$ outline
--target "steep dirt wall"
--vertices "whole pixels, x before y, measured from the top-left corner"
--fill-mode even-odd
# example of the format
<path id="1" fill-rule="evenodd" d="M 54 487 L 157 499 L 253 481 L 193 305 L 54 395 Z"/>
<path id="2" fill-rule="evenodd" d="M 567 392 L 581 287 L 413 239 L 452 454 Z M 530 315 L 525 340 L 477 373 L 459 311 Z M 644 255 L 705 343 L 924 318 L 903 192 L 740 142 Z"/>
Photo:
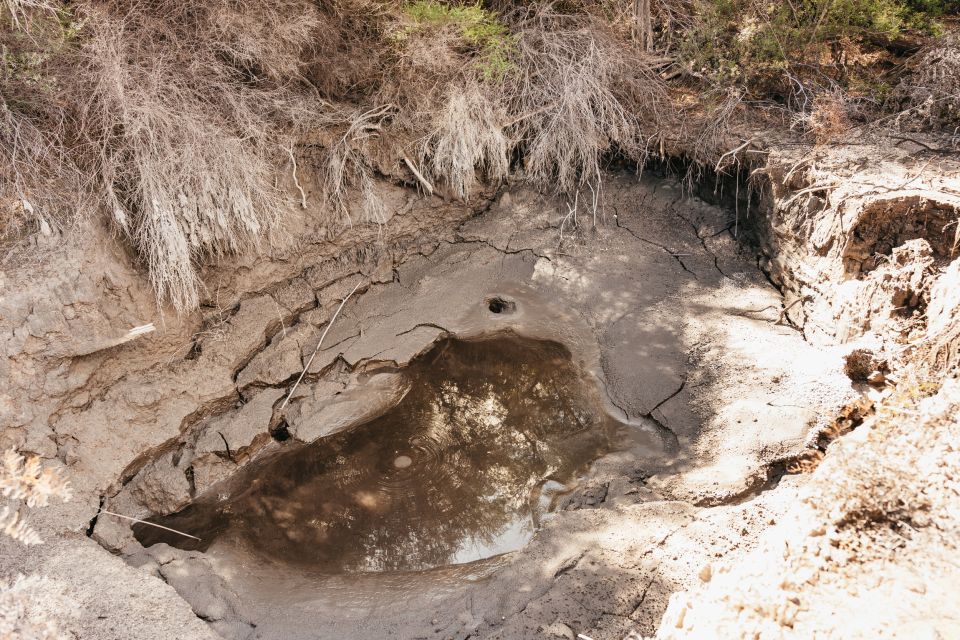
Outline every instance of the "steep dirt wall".
<path id="1" fill-rule="evenodd" d="M 954 158 L 889 142 L 877 144 L 773 151 L 764 169 L 767 187 L 757 228 L 765 256 L 761 264 L 784 290 L 789 317 L 803 328 L 806 338 L 814 343 L 864 345 L 886 350 L 891 358 L 903 358 L 921 344 L 939 345 L 932 356 L 942 370 L 957 364 L 955 348 L 946 334 L 956 314 L 955 280 L 960 212 L 960 164 Z"/>

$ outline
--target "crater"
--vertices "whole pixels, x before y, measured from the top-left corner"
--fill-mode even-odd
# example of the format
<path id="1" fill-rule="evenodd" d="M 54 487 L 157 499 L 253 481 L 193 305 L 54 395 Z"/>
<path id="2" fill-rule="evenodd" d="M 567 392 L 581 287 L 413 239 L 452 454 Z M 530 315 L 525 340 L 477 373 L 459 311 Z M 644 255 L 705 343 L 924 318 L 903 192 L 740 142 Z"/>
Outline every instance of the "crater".
<path id="1" fill-rule="evenodd" d="M 152 518 L 151 522 L 199 538 L 194 539 L 148 525 L 134 525 L 134 534 L 144 547 L 163 542 L 184 550 L 221 551 L 330 574 L 414 571 L 467 563 L 523 548 L 565 495 L 574 490 L 594 461 L 621 446 L 634 427 L 620 423 L 605 411 L 597 385 L 579 370 L 567 349 L 556 343 L 504 336 L 480 341 L 443 339 L 406 368 L 411 390 L 388 412 L 362 424 L 308 444 L 288 440 L 176 513 Z"/>
<path id="2" fill-rule="evenodd" d="M 516 304 L 515 302 L 498 296 L 491 298 L 486 301 L 488 309 L 491 313 L 498 314 L 508 314 L 513 313 L 516 309 Z"/>

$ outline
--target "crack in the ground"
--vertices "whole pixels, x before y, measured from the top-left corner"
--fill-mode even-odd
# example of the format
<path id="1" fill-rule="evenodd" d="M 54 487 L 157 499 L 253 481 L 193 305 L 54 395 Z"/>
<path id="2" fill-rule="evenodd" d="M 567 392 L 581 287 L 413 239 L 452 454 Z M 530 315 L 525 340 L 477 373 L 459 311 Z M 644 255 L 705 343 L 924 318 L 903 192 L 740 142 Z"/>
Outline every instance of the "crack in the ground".
<path id="1" fill-rule="evenodd" d="M 348 341 L 355 339 L 361 336 L 362 332 L 358 330 L 357 332 L 345 337 L 333 344 L 326 347 L 321 348 L 317 350 L 317 353 L 323 353 L 331 351 Z M 304 355 L 301 350 L 301 368 L 305 366 L 310 355 Z M 295 374 L 299 376 L 299 371 Z"/>
<path id="2" fill-rule="evenodd" d="M 679 387 L 673 392 L 668 396 L 655 405 L 649 412 L 648 417 L 652 417 L 652 414 L 658 410 L 662 406 L 675 397 L 684 390 L 685 386 L 687 382 L 687 378 L 685 376 Z"/>
<path id="3" fill-rule="evenodd" d="M 434 323 L 427 322 L 423 323 L 419 323 L 410 328 L 394 335 L 398 337 L 411 333 L 419 328 L 427 327 L 428 328 L 434 328 L 439 330 L 448 335 L 452 335 L 455 333 L 440 325 Z"/>
<path id="4" fill-rule="evenodd" d="M 676 216 L 687 223 L 700 243 L 703 249 L 708 255 L 712 257 L 715 269 L 725 278 L 732 279 L 728 274 L 723 271 L 719 264 L 719 257 L 708 247 L 707 240 L 721 234 L 705 235 L 701 235 L 699 227 L 689 218 L 680 214 L 679 212 L 675 212 Z"/>
<path id="5" fill-rule="evenodd" d="M 451 245 L 464 244 L 478 244 L 486 246 L 505 255 L 514 255 L 526 253 L 528 252 L 537 258 L 546 260 L 552 262 L 551 258 L 547 255 L 541 254 L 530 248 L 523 248 L 511 250 L 508 248 L 501 248 L 487 240 L 475 239 L 467 239 L 457 233 L 452 240 L 442 240 L 446 243 Z"/>
<path id="6" fill-rule="evenodd" d="M 614 220 L 617 227 L 626 231 L 635 238 L 640 241 L 660 249 L 676 260 L 683 270 L 689 274 L 696 280 L 698 275 L 687 267 L 681 258 L 681 254 L 672 250 L 667 246 L 645 238 L 637 233 L 627 225 L 621 222 L 619 213 L 617 208 L 614 204 Z"/>
<path id="7" fill-rule="evenodd" d="M 633 608 L 633 611 L 626 617 L 632 620 L 641 610 L 650 589 L 659 575 L 660 566 L 658 565 L 645 588 L 644 589 L 638 602 Z"/>
<path id="8" fill-rule="evenodd" d="M 106 501 L 106 494 L 101 494 L 99 498 L 99 502 L 98 509 L 96 513 L 91 519 L 85 533 L 87 537 L 92 537 L 94 533 L 96 525 L 97 525 L 100 513 L 104 506 Z"/>
<path id="9" fill-rule="evenodd" d="M 232 462 L 234 462 L 233 456 L 228 442 L 222 431 L 217 431 L 218 436 L 219 435 L 225 446 L 228 459 Z"/>
<path id="10" fill-rule="evenodd" d="M 679 438 L 673 430 L 660 420 L 653 416 L 653 412 L 656 407 L 647 414 L 640 414 L 640 417 L 648 420 L 656 426 L 663 436 L 667 438 L 670 442 L 668 449 L 674 451 L 679 450 Z M 623 414 L 626 421 L 628 422 L 632 419 L 628 411 L 621 405 L 617 401 L 613 396 L 607 386 L 603 381 L 599 381 L 599 385 L 603 390 L 611 404 Z M 668 398 L 656 406 L 658 407 L 671 398 Z M 680 392 L 678 391 L 672 395 Z"/>

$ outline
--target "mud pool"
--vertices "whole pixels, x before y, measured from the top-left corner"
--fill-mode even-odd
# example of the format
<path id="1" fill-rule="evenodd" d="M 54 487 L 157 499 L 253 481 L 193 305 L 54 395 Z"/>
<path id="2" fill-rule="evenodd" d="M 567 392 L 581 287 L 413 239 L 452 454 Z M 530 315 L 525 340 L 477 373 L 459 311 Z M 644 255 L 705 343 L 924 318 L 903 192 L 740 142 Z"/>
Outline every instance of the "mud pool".
<path id="1" fill-rule="evenodd" d="M 49 401 L 17 394 L 18 410 L 53 412 L 60 450 L 76 483 L 76 497 L 54 516 L 87 535 L 64 536 L 37 556 L 30 569 L 68 580 L 86 595 L 81 637 L 279 639 L 480 638 L 517 640 L 581 634 L 598 639 L 653 634 L 672 594 L 698 580 L 701 566 L 753 544 L 787 501 L 766 502 L 776 475 L 774 466 L 803 453 L 816 421 L 847 401 L 849 385 L 840 354 L 811 345 L 782 318 L 789 305 L 728 232 L 735 215 L 683 196 L 678 186 L 647 177 L 615 176 L 609 182 L 609 219 L 590 233 L 557 239 L 567 209 L 524 189 L 504 191 L 484 214 L 449 222 L 453 231 L 424 244 L 422 230 L 452 211 L 415 198 L 416 216 L 395 218 L 409 237 L 393 257 L 377 254 L 358 272 L 355 260 L 340 261 L 342 246 L 305 253 L 284 266 L 272 259 L 222 275 L 225 289 L 207 319 L 116 347 L 116 337 L 81 332 L 74 365 L 49 379 L 73 391 Z M 199 542 L 142 526 L 132 532 L 129 518 L 153 520 L 201 538 Z M 122 317 L 123 328 L 155 319 L 152 299 L 143 312 Z M 323 334 L 326 338 L 298 387 L 293 387 Z"/>
<path id="2" fill-rule="evenodd" d="M 328 574 L 420 570 L 475 561 L 521 548 L 571 491 L 592 462 L 619 446 L 630 428 L 604 413 L 597 388 L 576 369 L 567 350 L 556 343 L 500 337 L 481 341 L 442 340 L 405 370 L 409 389 L 397 405 L 373 420 L 308 444 L 289 442 L 178 512 L 154 519 L 156 523 L 198 537 L 198 541 L 147 525 L 134 526 L 135 535 L 144 547 L 163 542 L 182 549 L 229 551 Z"/>

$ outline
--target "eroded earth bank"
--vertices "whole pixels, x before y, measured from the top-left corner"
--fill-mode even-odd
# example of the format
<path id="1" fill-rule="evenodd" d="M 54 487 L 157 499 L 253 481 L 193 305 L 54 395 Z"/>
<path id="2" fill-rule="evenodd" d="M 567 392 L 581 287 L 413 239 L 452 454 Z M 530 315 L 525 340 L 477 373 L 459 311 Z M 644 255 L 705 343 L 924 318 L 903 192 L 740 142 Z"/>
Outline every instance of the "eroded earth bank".
<path id="1" fill-rule="evenodd" d="M 957 584 L 958 386 L 950 377 L 957 365 L 960 264 L 956 257 L 960 172 L 940 156 L 934 172 L 921 148 L 888 154 L 865 168 L 852 160 L 863 148 L 769 153 L 751 196 L 732 201 L 706 180 L 697 189 L 657 172 L 608 174 L 597 211 L 513 186 L 463 204 L 382 182 L 389 220 L 335 231 L 317 228 L 312 209 L 292 211 L 288 234 L 257 255 L 225 260 L 205 271 L 202 311 L 182 316 L 159 308 L 133 259 L 108 232 L 93 226 L 55 240 L 38 236 L 35 261 L 3 272 L 3 444 L 65 467 L 75 498 L 31 514 L 47 544 L 26 551 L 4 540 L 4 569 L 45 576 L 35 603 L 64 601 L 64 626 L 81 638 L 499 638 L 754 637 L 876 634 L 894 623 L 904 637 L 953 637 L 960 629 L 948 585 Z M 181 538 L 112 514 L 161 523 L 204 540 Z M 157 330 L 129 340 L 128 330 L 150 322 Z M 859 608 L 872 612 L 839 620 L 834 613 Z"/>

